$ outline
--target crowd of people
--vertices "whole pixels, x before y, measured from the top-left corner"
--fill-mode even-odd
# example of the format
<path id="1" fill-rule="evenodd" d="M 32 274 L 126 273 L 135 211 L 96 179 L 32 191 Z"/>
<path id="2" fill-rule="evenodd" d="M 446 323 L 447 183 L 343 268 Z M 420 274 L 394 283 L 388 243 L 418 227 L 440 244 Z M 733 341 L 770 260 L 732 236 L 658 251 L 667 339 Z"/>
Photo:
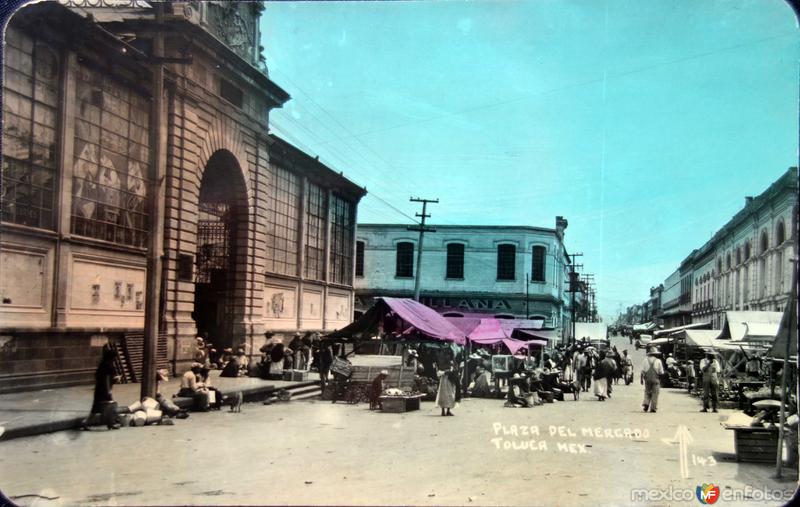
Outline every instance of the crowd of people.
<path id="1" fill-rule="evenodd" d="M 629 385 L 634 379 L 634 366 L 627 350 L 620 351 L 607 340 L 590 341 L 584 337 L 569 344 L 559 344 L 547 352 L 524 356 L 496 354 L 497 350 L 478 347 L 468 357 L 464 348 L 456 346 L 423 346 L 406 350 L 403 360 L 416 370 L 416 389 L 436 400 L 442 416 L 453 416 L 453 410 L 462 397 L 462 386 L 470 397 L 504 399 L 507 407 L 530 407 L 571 394 L 577 400 L 581 394 L 590 392 L 601 402 L 612 398 L 614 387 L 621 381 Z M 287 345 L 269 331 L 259 356 L 249 357 L 244 347 L 217 349 L 205 334 L 197 337 L 193 364 L 181 377 L 180 388 L 175 396 L 192 398 L 194 410 L 206 411 L 221 408 L 223 395 L 211 383 L 210 370 L 219 368 L 221 377 L 255 376 L 280 381 L 285 370 L 298 369 L 318 372 L 323 391 L 333 373 L 333 403 L 344 398 L 350 374 L 350 365 L 340 344 L 330 342 L 313 333 L 295 334 Z M 717 411 L 719 400 L 719 377 L 722 369 L 715 355 L 710 353 L 701 361 L 677 361 L 671 353 L 664 357 L 652 346 L 638 371 L 644 390 L 642 407 L 645 412 L 657 412 L 660 386 L 668 379 L 681 377 L 687 379 L 689 390 L 703 385 L 703 411 Z M 96 376 L 95 398 L 87 423 L 100 421 L 111 429 L 118 428 L 111 389 L 117 378 L 114 366 L 115 352 L 111 346 L 105 348 Z M 389 372 L 381 371 L 373 380 L 369 390 L 370 408 L 380 408 L 379 399 Z M 159 395 L 169 411 L 177 413 L 174 404 Z"/>

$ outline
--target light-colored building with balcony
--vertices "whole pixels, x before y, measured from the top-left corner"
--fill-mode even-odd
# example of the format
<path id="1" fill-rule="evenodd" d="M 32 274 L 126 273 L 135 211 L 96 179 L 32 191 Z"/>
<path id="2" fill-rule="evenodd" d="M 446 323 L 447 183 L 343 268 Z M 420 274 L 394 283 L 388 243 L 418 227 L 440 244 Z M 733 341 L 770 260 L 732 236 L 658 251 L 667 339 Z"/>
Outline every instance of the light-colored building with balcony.
<path id="1" fill-rule="evenodd" d="M 546 326 L 564 331 L 562 336 L 568 336 L 570 325 L 570 296 L 568 282 L 570 263 L 563 241 L 567 221 L 557 216 L 555 228 L 520 226 L 482 226 L 436 225 L 436 231 L 424 235 L 421 277 L 421 301 L 444 314 L 477 313 L 495 316 L 543 318 Z M 356 311 L 365 311 L 372 303 L 372 298 L 381 296 L 413 297 L 417 265 L 418 233 L 398 224 L 358 224 L 356 238 Z"/>

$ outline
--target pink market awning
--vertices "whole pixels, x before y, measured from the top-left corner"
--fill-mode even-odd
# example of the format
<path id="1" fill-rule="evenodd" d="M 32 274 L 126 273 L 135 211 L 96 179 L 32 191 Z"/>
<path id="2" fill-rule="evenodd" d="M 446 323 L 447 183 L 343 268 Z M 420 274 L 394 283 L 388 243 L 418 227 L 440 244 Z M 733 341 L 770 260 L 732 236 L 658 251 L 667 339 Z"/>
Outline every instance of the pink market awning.
<path id="1" fill-rule="evenodd" d="M 383 302 L 410 327 L 404 330 L 402 334 L 407 335 L 417 332 L 433 339 L 452 342 L 461 345 L 466 343 L 465 334 L 444 317 L 432 309 L 412 299 L 383 297 L 376 300 Z"/>
<path id="2" fill-rule="evenodd" d="M 468 338 L 472 341 L 479 343 L 496 343 L 505 338 L 508 338 L 501 325 L 499 320 L 491 318 L 484 319 L 481 319 L 480 324 L 473 329 L 468 335 Z"/>
<path id="3" fill-rule="evenodd" d="M 481 319 L 479 318 L 463 318 L 443 317 L 450 323 L 461 331 L 464 335 L 468 336 L 480 323 Z"/>

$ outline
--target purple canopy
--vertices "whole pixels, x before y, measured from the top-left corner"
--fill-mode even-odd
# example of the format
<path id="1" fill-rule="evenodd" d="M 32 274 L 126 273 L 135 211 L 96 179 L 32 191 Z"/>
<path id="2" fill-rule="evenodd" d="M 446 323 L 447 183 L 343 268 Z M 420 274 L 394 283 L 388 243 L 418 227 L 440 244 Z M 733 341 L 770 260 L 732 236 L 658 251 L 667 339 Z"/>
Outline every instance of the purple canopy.
<path id="1" fill-rule="evenodd" d="M 407 335 L 415 331 L 428 337 L 439 340 L 453 342 L 463 346 L 466 342 L 465 333 L 458 329 L 445 318 L 434 310 L 412 299 L 383 297 L 376 300 L 382 301 L 399 317 L 411 327 L 404 330 L 402 334 Z"/>

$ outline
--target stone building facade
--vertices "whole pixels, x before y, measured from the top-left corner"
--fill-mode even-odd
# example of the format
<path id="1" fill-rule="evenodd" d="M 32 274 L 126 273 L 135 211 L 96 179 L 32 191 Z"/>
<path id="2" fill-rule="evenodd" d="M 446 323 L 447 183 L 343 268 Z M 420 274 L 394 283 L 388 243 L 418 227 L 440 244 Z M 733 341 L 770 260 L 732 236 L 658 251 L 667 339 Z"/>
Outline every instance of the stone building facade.
<path id="1" fill-rule="evenodd" d="M 570 261 L 563 241 L 567 221 L 557 216 L 555 229 L 535 227 L 436 225 L 436 232 L 425 233 L 421 275 L 421 301 L 443 314 L 474 313 L 503 316 L 542 318 L 546 325 L 562 331 L 565 338 L 570 328 L 570 295 L 567 291 L 570 267 Z M 359 224 L 357 234 L 356 311 L 365 311 L 372 303 L 372 298 L 380 296 L 413 297 L 416 271 L 418 235 L 404 225 L 384 224 Z"/>
<path id="2" fill-rule="evenodd" d="M 198 331 L 207 332 L 218 346 L 245 345 L 257 350 L 266 329 L 288 332 L 339 328 L 351 320 L 356 206 L 364 190 L 282 140 L 268 134 L 269 111 L 289 100 L 289 95 L 268 77 L 258 44 L 259 3 L 179 2 L 165 4 L 164 109 L 156 112 L 151 94 L 153 35 L 157 29 L 153 8 L 143 2 L 128 9 L 78 8 L 47 1 L 17 10 L 6 32 L 4 59 L 2 232 L 0 246 L 0 391 L 84 382 L 91 379 L 101 345 L 143 333 L 147 238 L 152 226 L 148 207 L 154 147 L 160 141 L 165 148 L 163 266 L 160 312 L 162 356 L 178 372 L 191 361 L 193 341 Z M 153 136 L 158 123 L 163 139 Z"/>
<path id="3" fill-rule="evenodd" d="M 710 323 L 714 329 L 721 329 L 726 311 L 761 311 L 782 312 L 790 296 L 793 258 L 797 256 L 798 168 L 790 168 L 757 197 L 745 197 L 745 206 L 715 233 L 710 240 L 684 258 L 679 267 L 664 281 L 663 304 L 661 317 L 666 328 L 692 323 Z"/>
<path id="4" fill-rule="evenodd" d="M 792 272 L 792 260 L 797 254 L 798 174 L 797 168 L 790 168 L 759 196 L 746 198 L 744 207 L 716 233 L 704 248 L 708 248 L 710 257 L 713 249 L 713 264 L 709 270 L 708 263 L 697 264 L 694 289 L 695 315 L 709 319 L 715 328 L 721 328 L 726 311 L 783 311 L 790 295 Z M 711 311 L 703 310 L 703 301 Z"/>

